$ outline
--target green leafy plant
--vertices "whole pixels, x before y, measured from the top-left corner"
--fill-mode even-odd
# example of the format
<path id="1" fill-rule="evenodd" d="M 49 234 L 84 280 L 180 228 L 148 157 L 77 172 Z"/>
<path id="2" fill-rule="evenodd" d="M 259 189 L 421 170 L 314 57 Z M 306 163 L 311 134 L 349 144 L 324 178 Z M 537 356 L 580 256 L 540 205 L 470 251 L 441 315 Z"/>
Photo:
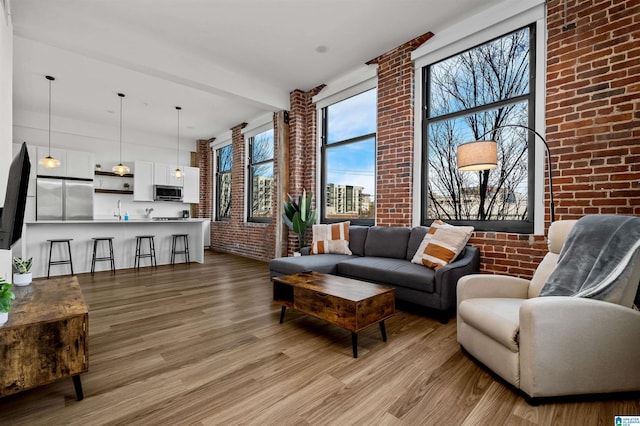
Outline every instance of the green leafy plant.
<path id="1" fill-rule="evenodd" d="M 13 257 L 13 259 L 12 263 L 14 268 L 18 274 L 24 274 L 29 272 L 32 266 L 32 257 L 27 260 L 17 257 Z"/>
<path id="2" fill-rule="evenodd" d="M 12 284 L 6 282 L 4 279 L 0 278 L 0 312 L 9 312 L 11 304 L 11 301 L 15 299 L 14 293 L 10 291 Z"/>
<path id="3" fill-rule="evenodd" d="M 289 194 L 287 194 L 289 201 L 284 201 L 284 208 L 283 219 L 286 225 L 296 233 L 298 237 L 299 248 L 306 247 L 306 234 L 308 229 L 313 226 L 316 216 L 316 211 L 311 208 L 313 199 L 313 193 L 310 191 L 308 195 L 303 188 L 303 195 L 295 199 Z"/>

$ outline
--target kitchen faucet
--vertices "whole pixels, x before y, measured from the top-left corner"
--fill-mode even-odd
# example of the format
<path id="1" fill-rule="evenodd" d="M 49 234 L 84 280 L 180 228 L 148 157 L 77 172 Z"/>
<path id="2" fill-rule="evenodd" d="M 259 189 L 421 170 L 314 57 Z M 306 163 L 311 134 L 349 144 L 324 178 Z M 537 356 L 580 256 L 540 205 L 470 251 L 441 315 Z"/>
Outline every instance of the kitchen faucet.
<path id="1" fill-rule="evenodd" d="M 117 203 L 117 213 L 114 212 L 114 217 L 117 217 L 119 221 L 122 219 L 121 210 L 121 200 L 118 200 Z"/>

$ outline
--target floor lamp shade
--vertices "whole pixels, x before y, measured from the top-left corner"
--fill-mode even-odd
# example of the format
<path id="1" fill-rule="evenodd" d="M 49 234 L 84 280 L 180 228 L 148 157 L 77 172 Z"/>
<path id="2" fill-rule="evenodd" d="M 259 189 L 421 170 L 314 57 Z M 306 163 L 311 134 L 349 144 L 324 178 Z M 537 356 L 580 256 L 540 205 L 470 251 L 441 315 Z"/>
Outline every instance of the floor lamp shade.
<path id="1" fill-rule="evenodd" d="M 494 141 L 476 141 L 459 145 L 457 151 L 457 159 L 458 169 L 461 171 L 478 171 L 492 169 L 497 167 L 497 143 Z"/>

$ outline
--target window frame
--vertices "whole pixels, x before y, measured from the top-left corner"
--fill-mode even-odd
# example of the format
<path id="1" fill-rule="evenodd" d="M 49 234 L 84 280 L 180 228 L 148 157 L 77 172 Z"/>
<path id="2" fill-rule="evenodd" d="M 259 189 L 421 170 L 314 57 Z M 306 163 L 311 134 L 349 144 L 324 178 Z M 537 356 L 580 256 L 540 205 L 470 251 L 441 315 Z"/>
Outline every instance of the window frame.
<path id="1" fill-rule="evenodd" d="M 252 207 L 254 198 L 253 187 L 253 167 L 271 163 L 275 179 L 275 134 L 274 129 L 272 126 L 252 135 L 247 138 L 247 183 L 246 187 L 247 205 L 247 222 L 260 223 L 271 223 L 273 214 L 273 199 L 274 193 L 273 186 L 271 190 L 272 198 L 271 216 L 267 217 L 252 216 L 253 211 Z M 253 144 L 256 137 L 269 131 L 274 132 L 272 141 L 273 145 L 273 156 L 269 159 L 256 162 L 253 162 Z"/>
<path id="2" fill-rule="evenodd" d="M 537 23 L 533 22 L 492 37 L 433 62 L 422 67 L 420 76 L 423 96 L 420 110 L 421 142 L 421 164 L 419 217 L 421 226 L 429 226 L 433 220 L 438 219 L 428 217 L 428 193 L 429 171 L 428 159 L 429 151 L 429 124 L 435 123 L 496 109 L 503 105 L 510 105 L 527 100 L 528 115 L 527 126 L 532 129 L 536 129 L 536 101 L 537 89 L 536 78 L 538 71 L 537 63 L 539 52 L 538 53 Z M 529 93 L 467 109 L 441 115 L 432 119 L 429 118 L 429 102 L 431 98 L 429 79 L 431 67 L 441 62 L 502 38 L 525 28 L 529 28 Z M 527 165 L 528 169 L 527 184 L 527 220 L 447 220 L 451 225 L 474 226 L 476 231 L 503 232 L 530 234 L 534 233 L 536 213 L 536 191 L 537 173 L 544 173 L 544 165 L 541 172 L 536 165 L 536 148 L 535 133 L 527 131 Z"/>
<path id="3" fill-rule="evenodd" d="M 231 221 L 232 204 L 230 205 L 229 212 L 229 216 L 220 216 L 220 198 L 222 187 L 221 183 L 222 179 L 222 176 L 227 174 L 233 179 L 232 173 L 233 169 L 233 144 L 230 142 L 215 148 L 215 200 L 215 220 L 224 222 Z M 220 152 L 227 147 L 231 147 L 231 168 L 227 171 L 220 171 L 220 158 L 221 160 Z M 232 195 L 233 189 L 231 184 L 230 191 L 230 204 Z"/>
<path id="4" fill-rule="evenodd" d="M 376 120 L 376 131 L 371 133 L 362 135 L 328 144 L 328 108 L 333 105 L 348 99 L 362 94 L 374 89 L 377 90 L 377 84 L 356 93 L 350 94 L 323 106 L 319 109 L 320 117 L 320 146 L 319 150 L 320 154 L 320 195 L 318 199 L 320 202 L 320 222 L 324 224 L 343 222 L 348 220 L 352 225 L 375 226 L 375 193 L 374 196 L 374 207 L 373 218 L 369 219 L 351 218 L 327 218 L 326 208 L 327 168 L 327 149 L 344 146 L 355 143 L 361 142 L 369 139 L 373 139 L 374 145 L 374 189 L 377 193 L 377 117 Z M 376 102 L 376 118 L 377 116 L 377 100 Z"/>

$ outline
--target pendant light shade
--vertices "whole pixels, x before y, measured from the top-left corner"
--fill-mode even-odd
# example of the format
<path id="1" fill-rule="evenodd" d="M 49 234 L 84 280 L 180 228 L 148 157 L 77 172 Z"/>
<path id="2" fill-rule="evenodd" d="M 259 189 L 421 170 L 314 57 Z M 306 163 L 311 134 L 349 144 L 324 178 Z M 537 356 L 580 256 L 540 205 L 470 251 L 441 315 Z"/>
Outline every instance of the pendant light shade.
<path id="1" fill-rule="evenodd" d="M 183 176 L 183 172 L 180 168 L 179 162 L 180 162 L 179 158 L 180 152 L 180 134 L 179 130 L 180 126 L 180 113 L 181 107 L 176 105 L 177 115 L 177 167 L 174 172 L 175 177 L 179 179 Z"/>
<path id="2" fill-rule="evenodd" d="M 130 168 L 122 164 L 122 101 L 126 94 L 118 93 L 118 95 L 120 98 L 120 130 L 119 134 L 120 148 L 120 161 L 118 165 L 112 167 L 112 171 L 117 174 L 121 176 L 130 173 Z"/>
<path id="3" fill-rule="evenodd" d="M 55 78 L 51 76 L 44 76 L 49 82 L 49 116 L 48 127 L 48 154 L 46 157 L 39 159 L 38 165 L 47 169 L 51 169 L 59 167 L 61 164 L 60 160 L 51 157 L 51 82 L 55 80 Z"/>

